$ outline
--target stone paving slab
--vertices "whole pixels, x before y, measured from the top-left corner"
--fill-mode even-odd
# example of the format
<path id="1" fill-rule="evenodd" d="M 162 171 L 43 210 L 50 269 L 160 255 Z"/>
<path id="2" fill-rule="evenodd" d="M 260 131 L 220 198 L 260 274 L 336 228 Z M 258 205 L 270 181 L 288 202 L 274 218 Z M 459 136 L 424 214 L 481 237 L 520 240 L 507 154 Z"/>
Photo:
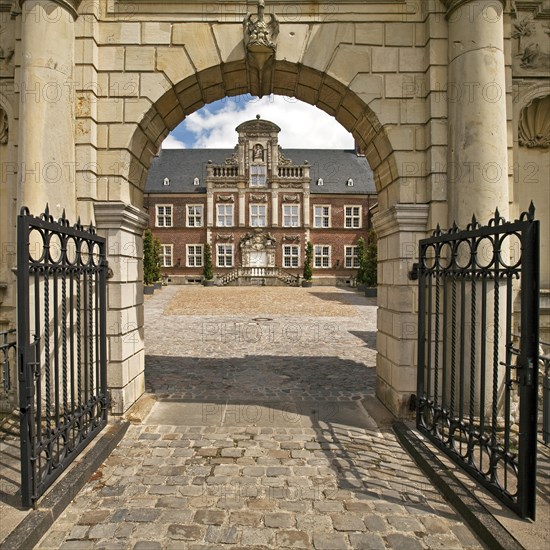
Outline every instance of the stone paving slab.
<path id="1" fill-rule="evenodd" d="M 208 426 L 237 427 L 241 426 L 284 427 L 323 427 L 340 424 L 350 426 L 376 428 L 376 424 L 364 409 L 359 401 L 311 401 L 257 402 L 232 402 L 211 403 L 205 402 L 193 403 L 168 400 L 155 403 L 151 412 L 145 420 L 145 425 L 181 425 L 192 424 Z"/>
<path id="2" fill-rule="evenodd" d="M 376 549 L 481 548 L 480 544 L 407 455 L 389 428 L 377 425 L 360 404 L 374 400 L 374 356 L 372 335 L 376 322 L 376 307 L 358 295 L 354 296 L 357 315 L 325 320 L 332 327 L 331 338 L 284 337 L 282 342 L 269 337 L 240 339 L 224 334 L 220 328 L 234 322 L 253 323 L 252 318 L 177 316 L 162 313 L 176 291 L 168 287 L 146 303 L 147 388 L 158 401 L 147 421 L 131 425 L 126 436 L 37 547 L 45 550 L 62 549 L 266 549 L 287 548 L 342 549 L 361 548 Z M 289 403 L 318 411 L 341 406 L 341 416 L 302 414 L 297 422 L 270 421 Z M 256 422 L 237 422 L 228 417 L 228 411 L 243 412 L 243 407 L 253 407 L 262 413 Z M 314 322 L 308 316 L 292 320 L 302 329 Z M 205 342 L 204 322 L 218 324 L 206 334 L 214 341 Z M 272 320 L 284 324 L 288 319 L 274 314 Z M 203 419 L 206 406 L 213 416 Z M 222 300 L 224 289 L 215 289 Z"/>

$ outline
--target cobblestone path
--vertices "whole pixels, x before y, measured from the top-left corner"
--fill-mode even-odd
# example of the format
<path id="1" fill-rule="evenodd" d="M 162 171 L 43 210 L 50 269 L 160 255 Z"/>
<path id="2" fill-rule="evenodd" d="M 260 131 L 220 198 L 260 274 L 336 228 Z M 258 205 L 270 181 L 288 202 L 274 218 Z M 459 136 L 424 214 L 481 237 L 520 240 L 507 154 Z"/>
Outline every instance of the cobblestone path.
<path id="1" fill-rule="evenodd" d="M 146 302 L 147 389 L 158 399 L 146 421 L 131 426 L 127 435 L 38 545 L 41 549 L 271 549 L 286 548 L 400 550 L 481 548 L 478 542 L 401 448 L 387 425 L 375 422 L 367 410 L 374 401 L 375 307 L 359 294 L 334 290 L 307 290 L 295 299 L 318 300 L 322 314 L 323 299 L 338 299 L 350 308 L 350 317 L 288 316 L 262 311 L 255 317 L 229 313 L 220 316 L 206 308 L 203 316 L 164 315 L 165 308 L 179 291 L 171 286 Z M 223 301 L 232 300 L 232 288 L 213 289 Z"/>

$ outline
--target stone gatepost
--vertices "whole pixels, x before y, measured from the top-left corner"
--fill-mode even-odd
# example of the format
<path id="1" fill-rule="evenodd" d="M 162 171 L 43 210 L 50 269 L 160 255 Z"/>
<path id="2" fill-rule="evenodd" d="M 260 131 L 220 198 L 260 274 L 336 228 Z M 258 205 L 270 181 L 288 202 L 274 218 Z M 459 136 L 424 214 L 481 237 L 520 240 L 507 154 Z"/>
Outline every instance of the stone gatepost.
<path id="1" fill-rule="evenodd" d="M 443 0 L 446 6 L 449 31 L 448 108 L 448 179 L 449 225 L 455 222 L 461 227 L 466 227 L 474 213 L 480 223 L 486 223 L 493 215 L 497 206 L 502 216 L 508 219 L 509 206 L 506 95 L 503 12 L 505 0 Z"/>
<path id="2" fill-rule="evenodd" d="M 27 206 L 34 215 L 42 213 L 47 201 L 53 216 L 58 218 L 64 209 L 69 220 L 76 220 L 74 79 L 73 75 L 75 56 L 75 21 L 80 0 L 22 0 L 19 105 L 19 125 L 18 158 L 19 166 L 18 205 Z"/>
<path id="3" fill-rule="evenodd" d="M 144 324 L 142 263 L 143 259 L 142 235 L 148 221 L 148 216 L 136 207 L 117 201 L 113 202 L 95 202 L 94 207 L 95 217 L 98 234 L 106 237 L 109 268 L 107 295 L 108 372 L 107 380 L 112 400 L 111 410 L 113 414 L 123 414 L 145 391 L 144 364 Z"/>
<path id="4" fill-rule="evenodd" d="M 465 228 L 475 215 L 478 222 L 484 226 L 494 215 L 497 207 L 501 217 L 509 220 L 508 142 L 504 37 L 504 0 L 445 0 L 449 30 L 448 107 L 448 166 L 447 175 L 448 217 L 449 227 L 454 221 L 461 228 Z M 505 359 L 506 299 L 504 291 L 499 294 L 498 310 L 495 314 L 495 289 L 489 286 L 486 301 L 487 326 L 477 326 L 476 332 L 491 343 L 486 352 L 486 364 L 489 375 L 493 364 L 493 342 L 498 342 L 497 362 Z M 492 245 L 488 242 L 477 249 L 477 257 L 484 263 L 494 255 Z M 491 402 L 490 384 L 485 387 L 487 408 Z M 481 300 L 478 300 L 476 318 L 481 319 Z M 509 256 L 510 250 L 501 249 L 500 253 L 503 258 Z M 465 377 L 470 377 L 470 363 L 465 365 Z M 476 295 L 481 296 L 481 283 L 476 283 Z M 480 346 L 478 346 L 476 364 L 480 364 Z M 457 253 L 470 255 L 466 247 Z M 466 319 L 470 319 L 469 304 L 465 312 Z M 481 372 L 477 372 L 477 388 L 480 383 Z M 499 374 L 502 383 L 505 368 Z M 466 406 L 468 398 L 463 398 Z"/>

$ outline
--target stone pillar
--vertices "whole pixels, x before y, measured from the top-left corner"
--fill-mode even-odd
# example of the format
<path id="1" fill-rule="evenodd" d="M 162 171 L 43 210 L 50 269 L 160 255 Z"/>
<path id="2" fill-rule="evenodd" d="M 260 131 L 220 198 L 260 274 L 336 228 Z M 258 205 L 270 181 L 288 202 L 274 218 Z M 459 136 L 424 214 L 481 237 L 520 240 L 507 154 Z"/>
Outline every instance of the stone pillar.
<path id="1" fill-rule="evenodd" d="M 213 227 L 214 223 L 214 215 L 215 217 L 214 208 L 213 192 L 210 188 L 207 191 L 207 210 L 206 221 L 207 227 Z"/>
<path id="2" fill-rule="evenodd" d="M 239 189 L 238 194 L 238 223 L 239 227 L 244 227 L 246 224 L 246 218 L 245 193 L 244 189 Z"/>
<path id="3" fill-rule="evenodd" d="M 378 310 L 377 329 L 377 368 L 376 395 L 397 417 L 406 417 L 410 415 L 409 406 L 410 395 L 416 393 L 417 367 L 416 369 L 418 326 L 418 284 L 409 280 L 408 275 L 414 262 L 418 261 L 418 240 L 424 238 L 429 214 L 429 204 L 398 204 L 373 216 L 373 225 L 378 237 L 378 276 L 377 299 Z"/>
<path id="4" fill-rule="evenodd" d="M 107 248 L 110 273 L 107 291 L 107 305 L 108 363 L 107 380 L 112 399 L 112 414 L 122 414 L 145 392 L 144 365 L 144 321 L 143 298 L 143 251 L 142 236 L 148 222 L 148 216 L 136 207 L 118 201 L 93 203 L 98 234 L 107 238 Z"/>
<path id="5" fill-rule="evenodd" d="M 276 228 L 279 224 L 279 215 L 278 217 L 279 211 L 279 194 L 278 190 L 274 190 L 273 192 L 272 190 L 272 226 Z"/>
<path id="6" fill-rule="evenodd" d="M 304 190 L 303 197 L 303 224 L 306 228 L 310 227 L 310 193 L 309 188 L 308 190 Z"/>
<path id="7" fill-rule="evenodd" d="M 35 216 L 42 212 L 47 201 L 54 217 L 58 217 L 65 208 L 68 219 L 76 220 L 75 147 L 75 125 L 73 71 L 75 60 L 75 21 L 80 0 L 21 0 L 21 54 L 19 130 L 19 160 L 18 204 L 27 206 Z"/>
<path id="8" fill-rule="evenodd" d="M 508 219 L 508 172 L 504 41 L 503 36 L 503 12 L 505 0 L 443 0 L 446 6 L 449 31 L 448 110 L 448 186 L 449 224 L 455 223 L 464 228 L 474 214 L 481 223 L 487 222 L 493 215 L 496 207 L 504 217 Z"/>

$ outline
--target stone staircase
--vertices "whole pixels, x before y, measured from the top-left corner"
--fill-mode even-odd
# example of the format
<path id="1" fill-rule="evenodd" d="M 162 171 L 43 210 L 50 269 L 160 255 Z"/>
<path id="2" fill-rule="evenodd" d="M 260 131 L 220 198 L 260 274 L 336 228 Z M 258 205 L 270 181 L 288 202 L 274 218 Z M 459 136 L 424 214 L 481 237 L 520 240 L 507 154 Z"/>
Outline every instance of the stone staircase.
<path id="1" fill-rule="evenodd" d="M 258 285 L 262 286 L 265 285 L 273 286 L 279 284 L 290 286 L 299 286 L 300 282 L 300 277 L 284 270 L 278 267 L 236 267 L 233 271 L 217 276 L 217 282 L 219 286 L 236 285 Z"/>

